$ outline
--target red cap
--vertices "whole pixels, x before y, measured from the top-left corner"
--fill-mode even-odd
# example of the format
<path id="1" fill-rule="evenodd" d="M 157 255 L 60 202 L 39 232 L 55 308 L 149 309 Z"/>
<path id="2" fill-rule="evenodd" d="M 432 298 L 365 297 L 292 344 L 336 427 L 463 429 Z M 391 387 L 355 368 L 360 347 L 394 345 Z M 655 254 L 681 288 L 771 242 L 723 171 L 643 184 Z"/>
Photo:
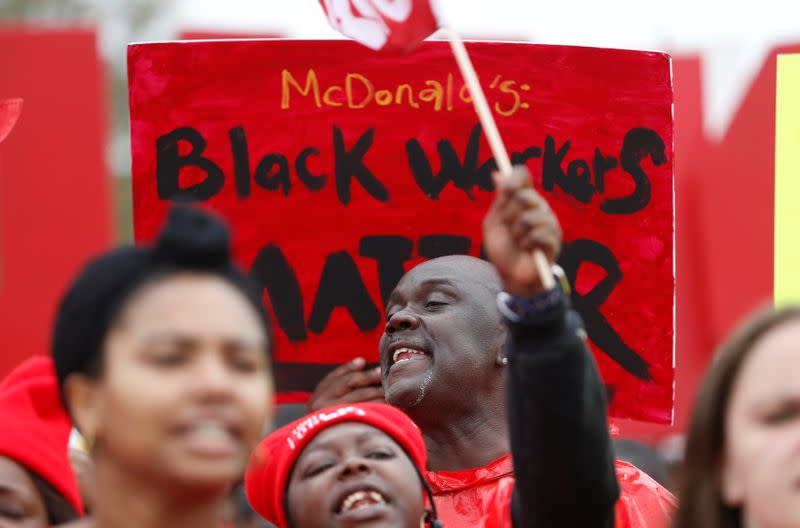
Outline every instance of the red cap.
<path id="1" fill-rule="evenodd" d="M 83 510 L 78 483 L 68 458 L 68 444 L 72 423 L 62 404 L 52 361 L 49 357 L 39 356 L 27 360 L 19 366 L 0 383 L 0 456 L 5 456 L 24 466 L 49 483 L 80 514 Z"/>
<path id="2" fill-rule="evenodd" d="M 305 447 L 315 436 L 329 427 L 348 422 L 360 422 L 383 431 L 402 447 L 416 466 L 422 471 L 426 466 L 427 456 L 426 447 L 419 428 L 402 411 L 383 403 L 360 403 L 339 405 L 323 409 L 293 422 L 273 432 L 260 443 L 252 455 L 245 476 L 245 489 L 248 500 L 257 513 L 280 528 L 287 528 L 287 521 L 283 498 L 293 465 Z"/>

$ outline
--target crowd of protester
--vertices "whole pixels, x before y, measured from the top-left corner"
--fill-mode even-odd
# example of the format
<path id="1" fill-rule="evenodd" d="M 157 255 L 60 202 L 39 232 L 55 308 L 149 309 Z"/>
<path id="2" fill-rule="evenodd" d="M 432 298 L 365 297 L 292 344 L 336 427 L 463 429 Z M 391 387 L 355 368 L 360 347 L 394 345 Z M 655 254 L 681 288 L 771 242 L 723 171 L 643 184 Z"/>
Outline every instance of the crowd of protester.
<path id="1" fill-rule="evenodd" d="M 668 468 L 644 448 L 610 438 L 604 390 L 579 317 L 570 307 L 568 285 L 559 280 L 548 290 L 535 262 L 535 250 L 554 263 L 562 245 L 558 221 L 545 200 L 530 187 L 530 174 L 518 167 L 510 176 L 497 180 L 498 192 L 483 225 L 487 261 L 465 256 L 441 257 L 409 269 L 387 300 L 385 330 L 378 344 L 380 369 L 366 370 L 360 359 L 336 369 L 319 384 L 303 416 L 273 431 L 272 331 L 259 294 L 232 261 L 229 232 L 217 218 L 198 209 L 176 205 L 154 244 L 118 248 L 91 261 L 67 288 L 55 319 L 50 356 L 38 355 L 18 367 L 0 384 L 0 527 L 95 526 L 102 528 L 189 528 L 247 526 L 310 528 L 333 526 L 432 527 L 666 527 L 687 528 L 800 526 L 800 358 L 792 347 L 800 335 L 800 309 L 765 310 L 740 327 L 720 349 L 707 374 L 696 404 L 674 498 Z"/>

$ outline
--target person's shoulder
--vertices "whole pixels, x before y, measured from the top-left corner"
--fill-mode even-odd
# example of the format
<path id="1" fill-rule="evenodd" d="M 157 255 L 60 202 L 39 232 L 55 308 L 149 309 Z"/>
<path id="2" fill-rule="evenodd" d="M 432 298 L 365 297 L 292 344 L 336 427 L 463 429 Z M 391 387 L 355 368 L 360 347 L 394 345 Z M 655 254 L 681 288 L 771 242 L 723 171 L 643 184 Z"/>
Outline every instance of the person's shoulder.
<path id="1" fill-rule="evenodd" d="M 460 493 L 468 489 L 479 488 L 496 489 L 500 482 L 509 482 L 512 487 L 514 482 L 513 463 L 510 454 L 506 454 L 484 466 L 480 467 L 461 470 L 447 471 L 425 471 L 425 478 L 431 487 L 435 495 L 447 493 Z"/>
<path id="2" fill-rule="evenodd" d="M 672 493 L 634 465 L 621 460 L 615 460 L 615 466 L 617 477 L 620 487 L 620 496 L 616 509 L 616 528 L 661 528 L 669 525 L 677 505 L 677 499 Z"/>
<path id="3" fill-rule="evenodd" d="M 629 462 L 618 459 L 615 462 L 615 468 L 617 477 L 623 492 L 625 491 L 634 492 L 640 490 L 646 492 L 650 491 L 664 496 L 676 504 L 677 500 L 672 493 L 642 470 Z"/>

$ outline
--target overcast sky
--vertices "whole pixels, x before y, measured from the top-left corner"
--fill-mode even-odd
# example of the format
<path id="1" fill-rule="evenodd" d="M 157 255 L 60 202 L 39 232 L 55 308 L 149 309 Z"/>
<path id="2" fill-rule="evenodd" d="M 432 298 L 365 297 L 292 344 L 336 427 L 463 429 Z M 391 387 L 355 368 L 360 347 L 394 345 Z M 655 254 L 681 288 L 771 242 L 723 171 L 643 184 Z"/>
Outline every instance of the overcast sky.
<path id="1" fill-rule="evenodd" d="M 549 0 L 440 0 L 441 8 L 448 23 L 465 35 L 476 37 L 512 37 L 547 43 L 664 50 L 673 53 L 701 53 L 704 60 L 706 115 L 710 133 L 719 134 L 727 127 L 728 120 L 768 50 L 776 44 L 800 42 L 800 0 L 766 0 L 738 2 L 718 0 L 673 0 L 669 2 L 642 0 Z M 317 0 L 177 0 L 176 8 L 165 17 L 173 30 L 192 29 L 249 32 L 277 32 L 290 37 L 315 38 L 337 38 L 337 34 L 328 26 Z"/>

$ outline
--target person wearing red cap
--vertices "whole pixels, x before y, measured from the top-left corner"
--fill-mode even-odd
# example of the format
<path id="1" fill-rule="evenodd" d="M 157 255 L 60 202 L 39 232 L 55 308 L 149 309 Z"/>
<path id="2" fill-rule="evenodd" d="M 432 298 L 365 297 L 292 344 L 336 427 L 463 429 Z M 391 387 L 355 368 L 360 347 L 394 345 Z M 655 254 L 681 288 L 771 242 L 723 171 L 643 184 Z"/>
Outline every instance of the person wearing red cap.
<path id="1" fill-rule="evenodd" d="M 245 487 L 248 499 L 256 512 L 279 528 L 313 528 L 364 525 L 379 527 L 418 528 L 426 523 L 439 527 L 434 503 L 429 510 L 425 510 L 425 493 L 431 493 L 420 471 L 426 467 L 426 447 L 419 429 L 402 411 L 382 403 L 361 403 L 335 406 L 316 411 L 277 430 L 264 439 L 253 454 L 245 476 Z"/>
<path id="2" fill-rule="evenodd" d="M 37 528 L 61 524 L 79 518 L 83 510 L 78 484 L 69 463 L 67 449 L 72 424 L 62 405 L 52 361 L 46 357 L 34 357 L 26 361 L 9 374 L 0 385 L 0 525 Z"/>
<path id="3" fill-rule="evenodd" d="M 198 210 L 175 206 L 155 244 L 115 249 L 89 263 L 70 287 L 59 306 L 53 337 L 52 354 L 64 401 L 78 429 L 89 444 L 95 472 L 92 512 L 96 528 L 219 528 L 232 486 L 241 479 L 250 453 L 261 438 L 271 412 L 273 391 L 269 365 L 270 327 L 260 297 L 244 274 L 232 263 L 228 231 L 220 221 Z"/>

